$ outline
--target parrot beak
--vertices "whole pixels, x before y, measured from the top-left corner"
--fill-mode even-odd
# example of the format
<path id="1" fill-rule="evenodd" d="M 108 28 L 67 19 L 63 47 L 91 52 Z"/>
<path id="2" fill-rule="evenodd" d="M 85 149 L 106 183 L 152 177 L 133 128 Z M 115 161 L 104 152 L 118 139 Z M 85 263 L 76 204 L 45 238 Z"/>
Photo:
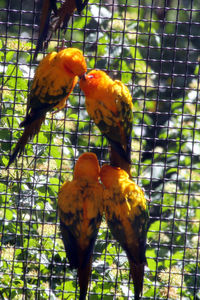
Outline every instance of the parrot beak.
<path id="1" fill-rule="evenodd" d="M 85 72 L 84 74 L 80 76 L 80 79 L 85 81 L 86 79 L 86 77 Z"/>

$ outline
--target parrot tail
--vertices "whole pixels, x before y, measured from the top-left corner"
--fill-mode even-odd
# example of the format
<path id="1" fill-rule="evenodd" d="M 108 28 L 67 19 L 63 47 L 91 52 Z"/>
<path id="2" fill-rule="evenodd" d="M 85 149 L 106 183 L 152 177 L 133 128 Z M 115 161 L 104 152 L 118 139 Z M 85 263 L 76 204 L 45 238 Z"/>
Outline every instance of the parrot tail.
<path id="1" fill-rule="evenodd" d="M 83 2 L 79 0 L 75 0 L 78 13 L 79 13 L 80 16 L 82 11 L 88 3 L 89 0 L 86 0 Z"/>
<path id="2" fill-rule="evenodd" d="M 41 126 L 41 125 L 45 118 L 45 116 L 43 116 L 38 119 L 34 120 L 32 123 L 28 124 L 27 124 L 21 137 L 17 143 L 17 144 L 14 150 L 9 159 L 9 160 L 8 164 L 6 168 L 7 170 L 12 163 L 13 163 L 17 156 L 20 156 L 29 140 L 31 140 L 35 135 L 39 133 Z M 22 126 L 21 125 L 23 122 L 20 125 L 21 128 Z"/>
<path id="3" fill-rule="evenodd" d="M 56 0 L 45 0 L 47 1 L 43 1 L 42 11 L 41 13 L 40 24 L 39 35 L 35 51 L 33 60 L 35 60 L 37 57 L 39 51 L 43 49 L 43 46 L 44 42 L 47 42 L 47 45 L 50 38 L 49 30 L 50 24 L 50 20 L 52 9 L 56 15 L 57 11 Z M 49 38 L 48 36 L 49 34 Z"/>
<path id="4" fill-rule="evenodd" d="M 131 163 L 130 163 L 121 156 L 119 154 L 111 144 L 110 149 L 110 160 L 111 166 L 115 167 L 119 167 L 127 172 L 131 178 Z"/>
<path id="5" fill-rule="evenodd" d="M 85 300 L 86 298 L 87 293 L 88 285 L 90 279 L 92 263 L 92 257 L 91 257 L 87 264 L 78 268 L 78 274 L 80 290 L 80 295 L 79 300 Z"/>
<path id="6" fill-rule="evenodd" d="M 105 135 L 108 140 L 110 143 L 112 148 L 114 148 L 117 153 L 128 163 L 131 164 L 130 152 L 130 148 L 129 150 L 128 148 L 126 152 L 122 147 L 120 143 L 112 140 L 106 135 Z"/>
<path id="7" fill-rule="evenodd" d="M 142 292 L 143 287 L 144 269 L 144 263 L 140 264 L 136 264 L 132 262 L 129 261 L 130 265 L 130 272 L 133 280 L 134 286 L 134 288 L 135 300 L 139 300 Z"/>

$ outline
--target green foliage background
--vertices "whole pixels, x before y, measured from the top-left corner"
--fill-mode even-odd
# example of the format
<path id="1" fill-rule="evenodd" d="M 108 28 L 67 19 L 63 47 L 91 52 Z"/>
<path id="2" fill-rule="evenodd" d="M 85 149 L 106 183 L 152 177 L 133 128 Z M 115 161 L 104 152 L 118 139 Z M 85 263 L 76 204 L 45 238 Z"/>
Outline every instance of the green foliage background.
<path id="1" fill-rule="evenodd" d="M 200 251 L 199 233 L 200 229 L 200 145 L 199 62 L 200 38 L 199 34 L 200 6 L 199 1 L 169 1 L 171 9 L 163 16 L 164 1 L 142 1 L 120 0 L 116 6 L 107 5 L 103 2 L 91 0 L 82 17 L 76 16 L 65 36 L 67 46 L 77 47 L 83 50 L 87 61 L 88 69 L 99 68 L 107 71 L 112 78 L 121 79 L 129 88 L 133 96 L 134 110 L 134 120 L 132 142 L 132 177 L 145 189 L 147 197 L 151 199 L 149 206 L 151 214 L 146 255 L 148 264 L 146 268 L 143 293 L 144 299 L 200 299 L 199 259 Z M 0 298 L 5 299 L 75 299 L 78 292 L 76 273 L 69 271 L 63 244 L 60 235 L 57 213 L 57 196 L 60 185 L 68 178 L 72 178 L 74 162 L 84 151 L 92 151 L 96 153 L 101 164 L 109 159 L 106 141 L 88 117 L 84 105 L 84 98 L 77 86 L 69 100 L 67 109 L 53 115 L 49 113 L 40 133 L 27 145 L 24 155 L 7 171 L 5 170 L 11 149 L 22 133 L 19 124 L 25 115 L 28 90 L 37 65 L 31 61 L 31 49 L 35 46 L 31 42 L 33 16 L 30 11 L 34 9 L 34 2 L 29 0 L 20 5 L 20 1 L 0 1 L 1 32 L 4 32 L 0 41 L 0 81 L 1 85 L 0 160 L 1 167 L 0 182 L 0 247 Z M 113 238 L 103 221 L 96 244 L 91 283 L 89 289 L 90 299 L 100 299 L 111 300 L 116 294 L 116 299 L 133 299 L 133 286 L 129 276 L 128 264 L 125 254 Z M 5 7 L 28 12 L 23 14 L 11 12 L 8 19 Z M 58 43 L 57 36 L 49 46 L 48 52 L 54 50 Z M 26 26 L 19 27 L 20 22 Z M 63 37 L 61 32 L 60 43 Z"/>

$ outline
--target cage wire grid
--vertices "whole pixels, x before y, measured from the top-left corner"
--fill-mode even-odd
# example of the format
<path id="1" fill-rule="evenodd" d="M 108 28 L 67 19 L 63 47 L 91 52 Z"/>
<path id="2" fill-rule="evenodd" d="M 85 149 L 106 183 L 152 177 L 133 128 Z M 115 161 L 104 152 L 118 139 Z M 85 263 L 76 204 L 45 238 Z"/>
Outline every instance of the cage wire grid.
<path id="1" fill-rule="evenodd" d="M 47 50 L 40 52 L 38 60 L 42 59 L 46 53 L 55 50 L 65 38 L 66 47 L 78 47 L 83 51 L 89 70 L 96 68 L 106 71 L 113 79 L 119 79 L 128 86 L 133 98 L 134 112 L 131 159 L 132 163 L 132 177 L 144 190 L 149 201 L 150 219 L 146 255 L 148 264 L 145 268 L 143 299 L 200 299 L 199 257 L 200 253 L 200 163 L 199 64 L 200 36 L 199 31 L 200 21 L 200 5 L 197 0 L 181 1 L 168 0 L 158 1 L 154 0 L 138 1 L 123 0 L 97 1 L 91 0 L 80 16 L 74 14 L 65 34 L 61 31 L 54 35 Z M 41 10 L 41 1 L 32 0 L 24 1 L 0 0 L 0 60 L 1 88 L 0 159 L 1 163 L 0 186 L 0 215 L 1 221 L 0 250 L 0 299 L 77 299 L 79 292 L 76 272 L 70 271 L 61 237 L 57 212 L 57 197 L 60 186 L 67 179 L 72 179 L 74 165 L 80 154 L 89 151 L 96 153 L 101 165 L 109 161 L 108 145 L 105 139 L 86 113 L 84 97 L 77 84 L 67 103 L 67 108 L 55 114 L 49 113 L 38 135 L 27 145 L 22 157 L 12 164 L 9 170 L 5 170 L 11 150 L 22 133 L 19 124 L 25 115 L 28 91 L 38 62 L 33 62 L 32 56 L 38 36 L 39 19 Z M 134 299 L 134 291 L 126 255 L 112 236 L 103 218 L 93 256 L 92 275 L 88 290 L 89 299 Z"/>

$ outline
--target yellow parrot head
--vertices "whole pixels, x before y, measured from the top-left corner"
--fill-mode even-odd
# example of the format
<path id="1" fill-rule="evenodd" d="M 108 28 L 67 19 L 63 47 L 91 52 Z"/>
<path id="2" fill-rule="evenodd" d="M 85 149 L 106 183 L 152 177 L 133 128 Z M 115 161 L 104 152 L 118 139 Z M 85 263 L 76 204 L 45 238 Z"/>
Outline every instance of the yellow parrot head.
<path id="1" fill-rule="evenodd" d="M 85 178 L 89 178 L 95 181 L 98 181 L 100 170 L 99 164 L 96 156 L 94 153 L 86 152 L 80 156 L 75 166 L 74 175 L 74 179 L 82 178 L 87 177 Z"/>
<path id="2" fill-rule="evenodd" d="M 67 48 L 58 52 L 57 57 L 64 69 L 66 71 L 74 76 L 78 76 L 81 77 L 87 71 L 87 67 L 85 59 L 82 53 L 79 49 L 75 48 Z"/>
<path id="3" fill-rule="evenodd" d="M 90 71 L 88 74 L 82 77 L 79 83 L 81 90 L 83 90 L 84 93 L 86 97 L 91 97 L 89 96 L 96 97 L 96 93 L 100 99 L 104 96 L 104 95 L 106 88 L 112 79 L 104 72 L 100 70 L 95 70 L 97 69 Z"/>
<path id="4" fill-rule="evenodd" d="M 103 165 L 100 171 L 100 177 L 102 182 L 106 188 L 109 188 L 116 184 L 122 180 L 125 180 L 129 178 L 129 176 L 127 172 L 119 167 L 115 167 L 108 165 Z"/>

